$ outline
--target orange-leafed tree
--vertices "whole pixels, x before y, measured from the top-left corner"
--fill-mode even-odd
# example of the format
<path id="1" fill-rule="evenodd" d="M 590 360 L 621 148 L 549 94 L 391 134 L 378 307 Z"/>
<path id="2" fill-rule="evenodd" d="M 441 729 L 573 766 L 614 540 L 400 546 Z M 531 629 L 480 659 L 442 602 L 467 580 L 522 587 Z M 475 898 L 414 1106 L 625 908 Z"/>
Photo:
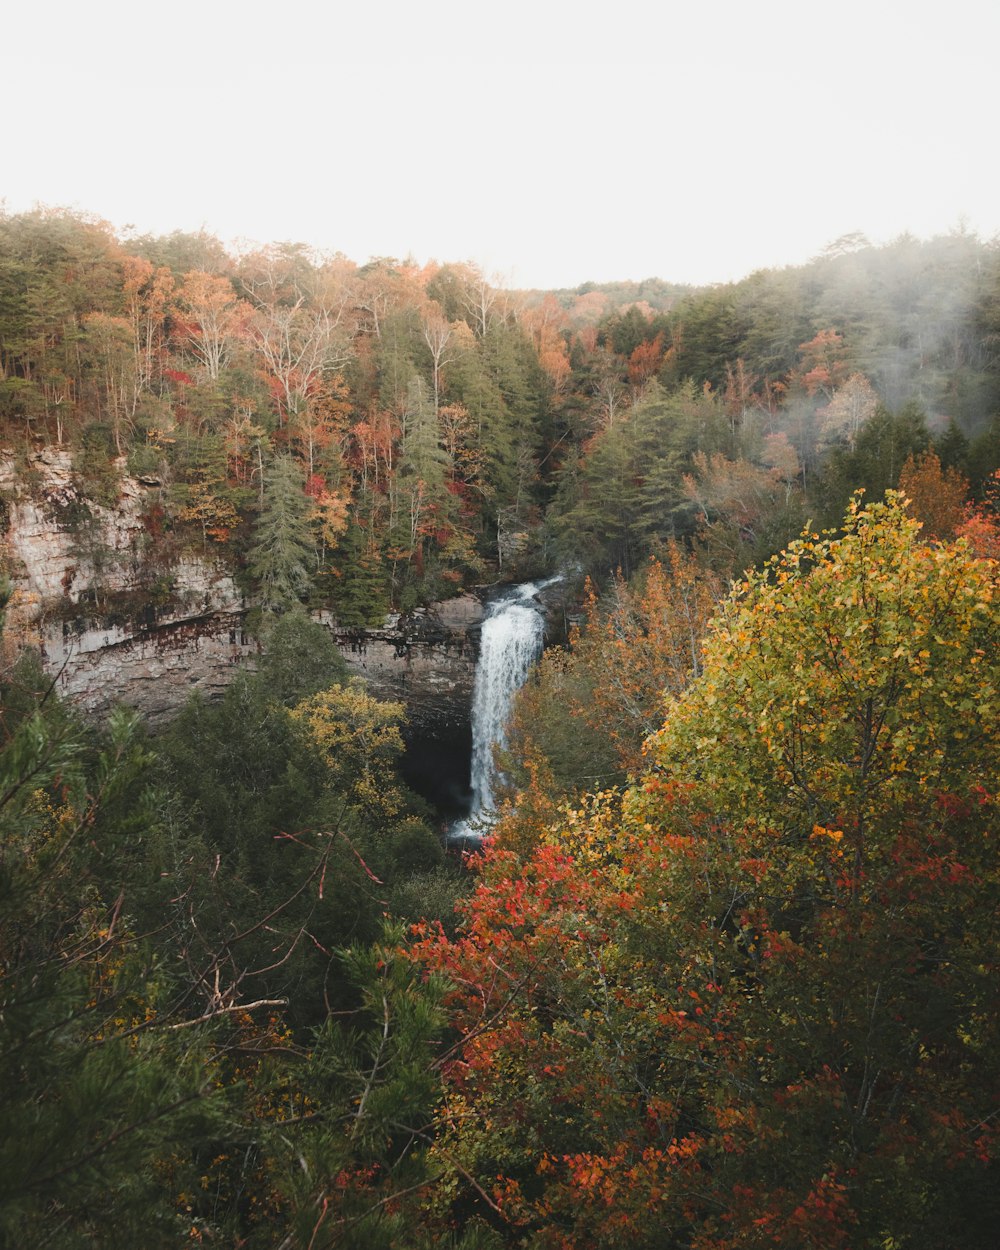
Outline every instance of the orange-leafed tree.
<path id="1" fill-rule="evenodd" d="M 644 768 L 643 741 L 661 725 L 667 699 L 677 695 L 700 673 L 702 639 L 723 592 L 723 580 L 673 541 L 630 584 L 617 575 L 602 597 L 588 585 L 585 622 L 573 629 L 568 649 L 550 649 L 541 660 L 535 679 L 522 688 L 515 703 L 506 760 L 513 800 L 503 811 L 495 833 L 503 846 L 524 849 L 536 845 L 541 827 L 554 817 L 561 803 L 578 800 L 582 793 L 624 781 Z"/>
<path id="2" fill-rule="evenodd" d="M 735 448 L 737 436 L 745 429 L 751 412 L 758 402 L 755 392 L 760 385 L 761 379 L 748 370 L 743 359 L 739 358 L 734 365 L 726 363 L 726 384 L 723 396 L 724 405 L 730 424 L 731 436 Z"/>
<path id="3" fill-rule="evenodd" d="M 658 373 L 663 361 L 665 348 L 662 333 L 658 333 L 653 339 L 640 342 L 630 354 L 627 371 L 630 382 L 641 387 Z"/>
<path id="4" fill-rule="evenodd" d="M 356 315 L 351 303 L 354 275 L 349 266 L 336 258 L 314 267 L 301 248 L 286 246 L 266 248 L 246 258 L 240 280 L 254 309 L 249 323 L 249 340 L 269 382 L 277 408 L 281 425 L 304 408 L 323 382 L 340 371 L 353 354 L 351 339 Z"/>
<path id="5" fill-rule="evenodd" d="M 175 284 L 171 271 L 165 267 L 155 267 L 142 257 L 124 256 L 122 263 L 122 288 L 128 318 L 132 326 L 137 382 L 140 390 L 149 390 L 162 364 L 166 321 Z"/>
<path id="6" fill-rule="evenodd" d="M 900 472 L 899 489 L 909 500 L 909 512 L 922 523 L 925 537 L 946 540 L 953 538 L 966 518 L 967 503 L 970 490 L 969 482 L 955 466 L 943 469 L 939 458 L 934 451 L 928 450 L 916 456 L 910 454 Z"/>
<path id="7" fill-rule="evenodd" d="M 799 345 L 800 365 L 794 376 L 809 396 L 822 395 L 829 400 L 837 389 L 848 377 L 847 347 L 841 333 L 831 327 L 818 332 L 810 341 Z"/>
<path id="8" fill-rule="evenodd" d="M 1000 470 L 996 470 L 986 483 L 981 503 L 967 506 L 964 519 L 957 528 L 956 534 L 967 541 L 973 553 L 982 558 L 1000 560 Z"/>
<path id="9" fill-rule="evenodd" d="M 897 497 L 850 511 L 841 539 L 806 534 L 761 572 L 734 587 L 708 637 L 701 675 L 670 706 L 649 751 L 650 769 L 633 789 L 564 806 L 529 853 L 487 848 L 457 938 L 425 930 L 415 956 L 451 981 L 450 1009 L 460 1037 L 449 1057 L 437 1159 L 452 1166 L 465 1211 L 492 1211 L 515 1246 L 716 1250 L 839 1250 L 886 1245 L 992 1247 L 998 1214 L 1000 1022 L 994 983 L 998 943 L 996 754 L 1000 743 L 1000 621 L 996 564 L 973 558 L 965 544 L 927 544 Z"/>
<path id="10" fill-rule="evenodd" d="M 798 520 L 798 493 L 792 472 L 794 451 L 789 445 L 771 442 L 765 450 L 771 465 L 767 467 L 742 458 L 732 460 L 720 453 L 696 452 L 692 458 L 692 472 L 683 476 L 684 491 L 698 510 L 701 536 L 712 559 L 726 572 L 736 572 L 773 552 L 787 535 L 789 523 L 794 534 Z"/>
<path id="11" fill-rule="evenodd" d="M 349 389 L 342 375 L 338 373 L 316 379 L 304 404 L 289 417 L 287 434 L 310 476 L 320 472 L 338 477 L 346 447 L 349 423 L 353 410 Z"/>
<path id="12" fill-rule="evenodd" d="M 557 393 L 563 390 L 568 383 L 572 372 L 565 338 L 563 332 L 567 324 L 567 317 L 552 295 L 547 295 L 540 305 L 523 310 L 521 314 L 521 323 L 533 340 L 538 356 L 539 363 L 551 382 L 553 388 Z"/>
<path id="13" fill-rule="evenodd" d="M 624 771 L 635 772 L 643 765 L 642 743 L 661 725 L 665 699 L 677 696 L 700 673 L 702 640 L 723 591 L 723 580 L 674 542 L 667 543 L 660 559 L 653 559 L 632 585 L 616 576 L 602 602 L 592 596 L 586 627 L 573 640 L 573 654 L 590 673 L 593 686 L 593 702 L 586 714 L 592 725 L 606 733 L 614 744 Z"/>
<path id="14" fill-rule="evenodd" d="M 187 274 L 176 296 L 178 312 L 176 334 L 195 358 L 209 379 L 216 381 L 232 357 L 238 340 L 246 335 L 250 308 L 238 299 L 232 283 L 224 277 L 193 270 Z"/>

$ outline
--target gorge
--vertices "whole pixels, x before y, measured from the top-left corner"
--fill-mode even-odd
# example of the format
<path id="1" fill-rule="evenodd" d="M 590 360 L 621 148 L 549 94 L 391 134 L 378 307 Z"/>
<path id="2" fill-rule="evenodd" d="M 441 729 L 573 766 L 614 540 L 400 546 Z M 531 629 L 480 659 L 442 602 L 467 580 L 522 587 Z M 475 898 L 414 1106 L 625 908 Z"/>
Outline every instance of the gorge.
<path id="1" fill-rule="evenodd" d="M 99 223 L 46 213 L 0 215 L 0 1089 L 0 1245 L 121 1250 L 198 1244 L 272 1250 L 588 1248 L 994 1250 L 997 1225 L 997 1009 L 1000 458 L 1000 249 L 969 236 L 850 249 L 725 289 L 688 291 L 655 282 L 553 293 L 496 291 L 471 267 L 379 259 L 363 266 L 282 244 L 231 257 L 205 236 L 116 239 Z M 502 754 L 503 779 L 492 773 L 513 690 L 528 672 Z M 530 582 L 556 568 L 580 570 L 564 583 Z"/>
<path id="2" fill-rule="evenodd" d="M 118 703 L 135 708 L 154 731 L 168 723 L 195 690 L 210 700 L 219 697 L 237 673 L 256 667 L 261 645 L 246 626 L 250 605 L 218 556 L 189 553 L 157 565 L 145 521 L 156 502 L 160 484 L 129 475 L 122 463 L 117 500 L 106 506 L 80 496 L 68 452 L 46 447 L 19 469 L 11 459 L 0 464 L 0 488 L 8 500 L 5 544 L 10 555 L 15 591 L 9 615 L 10 636 L 37 649 L 60 694 L 99 721 Z M 481 820 L 492 806 L 493 746 L 501 742 L 513 695 L 540 654 L 546 629 L 546 605 L 536 596 L 557 583 L 557 578 L 510 587 L 484 588 L 409 612 L 389 614 L 379 628 L 342 627 L 328 611 L 312 615 L 331 632 L 351 676 L 362 678 L 374 696 L 406 707 L 404 778 L 450 824 L 466 833 L 465 820 Z"/>

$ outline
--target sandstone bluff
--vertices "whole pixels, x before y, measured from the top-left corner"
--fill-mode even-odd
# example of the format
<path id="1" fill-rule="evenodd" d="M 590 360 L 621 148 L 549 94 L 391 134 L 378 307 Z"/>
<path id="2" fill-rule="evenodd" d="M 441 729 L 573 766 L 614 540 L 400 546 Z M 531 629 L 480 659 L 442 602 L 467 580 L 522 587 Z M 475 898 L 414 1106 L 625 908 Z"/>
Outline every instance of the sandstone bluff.
<path id="1" fill-rule="evenodd" d="M 0 459 L 0 490 L 6 513 L 5 543 L 15 589 L 9 613 L 9 637 L 18 646 L 36 646 L 60 693 L 87 713 L 101 717 L 117 702 L 138 709 L 154 729 L 165 722 L 195 690 L 210 698 L 219 694 L 242 667 L 255 664 L 259 646 L 246 628 L 248 605 L 226 565 L 212 554 L 170 553 L 149 534 L 162 486 L 158 480 L 121 474 L 115 502 L 104 506 L 81 495 L 67 450 L 46 447 L 19 463 L 9 456 Z M 352 673 L 364 677 L 377 697 L 403 701 L 413 730 L 438 734 L 446 724 L 467 723 L 482 611 L 480 600 L 469 594 L 406 616 L 391 615 L 378 630 L 345 630 L 328 613 L 317 616 L 332 632 Z"/>

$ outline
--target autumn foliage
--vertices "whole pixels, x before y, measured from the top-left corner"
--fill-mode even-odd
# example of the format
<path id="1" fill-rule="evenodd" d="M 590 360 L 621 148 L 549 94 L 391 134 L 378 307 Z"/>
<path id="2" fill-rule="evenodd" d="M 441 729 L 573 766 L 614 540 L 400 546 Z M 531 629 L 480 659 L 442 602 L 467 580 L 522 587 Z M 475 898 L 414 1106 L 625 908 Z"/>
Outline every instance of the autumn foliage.
<path id="1" fill-rule="evenodd" d="M 459 1180 L 437 1217 L 474 1209 L 502 1223 L 508 1244 L 537 1247 L 841 1248 L 862 1246 L 987 1247 L 995 1231 L 998 1091 L 996 753 L 1000 731 L 995 563 L 972 558 L 966 545 L 929 546 L 896 499 L 851 511 L 842 539 L 807 534 L 767 567 L 734 588 L 711 629 L 700 676 L 667 707 L 664 726 L 649 744 L 650 769 L 628 792 L 606 791 L 561 810 L 529 853 L 488 849 L 458 938 L 425 931 L 414 957 L 451 980 L 450 1011 L 460 1039 L 447 1064 L 440 1157 L 456 1160 Z"/>
<path id="2" fill-rule="evenodd" d="M 900 491 L 910 499 L 909 510 L 923 525 L 924 537 L 947 540 L 954 537 L 966 518 L 967 502 L 970 491 L 967 479 L 954 467 L 943 469 L 936 452 L 928 451 L 917 457 L 911 455 L 904 464 L 900 477 Z"/>
<path id="3" fill-rule="evenodd" d="M 222 561 L 261 616 L 262 666 L 149 740 L 125 717 L 103 738 L 74 725 L 51 685 L 14 662 L 27 634 L 0 636 L 0 1040 L 5 1135 L 0 1132 L 0 1243 L 329 1249 L 992 1250 L 997 1232 L 997 624 L 1000 248 L 966 233 L 850 251 L 699 291 L 651 280 L 551 293 L 505 292 L 473 266 L 381 258 L 362 265 L 293 242 L 231 256 L 207 234 L 119 239 L 95 220 L 40 210 L 0 219 L 0 423 L 7 475 L 0 515 L 47 515 L 94 578 L 39 606 L 39 622 L 106 626 L 169 596 L 186 556 Z M 396 774 L 403 711 L 343 682 L 302 609 L 323 609 L 354 634 L 466 588 L 553 571 L 580 570 L 566 600 L 569 646 L 550 649 L 521 696 L 502 768 L 509 783 L 494 838 L 469 865 L 452 858 Z M 144 529 L 118 566 L 99 535 L 137 490 Z M 44 486 L 54 444 L 73 481 L 66 499 Z"/>

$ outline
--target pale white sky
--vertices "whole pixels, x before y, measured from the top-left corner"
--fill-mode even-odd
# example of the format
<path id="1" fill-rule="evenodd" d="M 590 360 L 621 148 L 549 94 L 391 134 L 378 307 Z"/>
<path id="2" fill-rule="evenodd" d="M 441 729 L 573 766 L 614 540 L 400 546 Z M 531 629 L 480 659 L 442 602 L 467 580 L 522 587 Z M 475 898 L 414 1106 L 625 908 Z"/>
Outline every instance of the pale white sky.
<path id="1" fill-rule="evenodd" d="M 988 238 L 1000 233 L 995 84 L 1000 12 L 998 0 L 830 0 L 684 0 L 499 0 L 488 6 L 469 0 L 312 0 L 178 0 L 157 4 L 135 0 L 49 1 L 4 14 L 0 99 L 5 135 L 0 166 L 0 197 L 13 212 L 41 203 L 76 208 L 143 232 L 207 229 L 224 240 L 301 241 L 363 262 L 373 255 L 476 261 L 514 286 L 556 286 L 650 276 L 697 283 L 731 280 L 760 267 L 800 263 L 843 234 L 859 230 L 881 243 L 905 231 L 924 237 L 964 225 Z"/>

